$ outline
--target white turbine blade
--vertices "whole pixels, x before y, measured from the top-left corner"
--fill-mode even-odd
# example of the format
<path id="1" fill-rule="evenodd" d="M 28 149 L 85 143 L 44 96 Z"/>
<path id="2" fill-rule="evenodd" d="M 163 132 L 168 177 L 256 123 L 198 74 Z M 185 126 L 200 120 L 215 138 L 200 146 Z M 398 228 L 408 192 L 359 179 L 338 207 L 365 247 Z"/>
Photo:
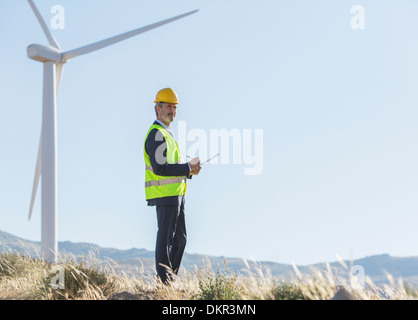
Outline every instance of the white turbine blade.
<path id="1" fill-rule="evenodd" d="M 169 19 L 167 19 L 159 22 L 143 27 L 133 30 L 129 32 L 112 37 L 98 42 L 63 53 L 62 57 L 62 61 L 65 62 L 72 58 L 92 52 L 106 47 L 127 39 L 137 35 L 151 30 L 180 19 L 195 13 L 199 10 L 195 10 Z"/>
<path id="2" fill-rule="evenodd" d="M 33 187 L 31 200 L 29 214 L 29 220 L 31 219 L 33 208 L 35 200 L 40 177 L 41 173 L 41 160 L 42 140 L 42 133 L 41 136 L 38 151 L 38 155 L 36 165 L 34 181 Z"/>
<path id="3" fill-rule="evenodd" d="M 50 32 L 45 22 L 36 6 L 33 1 L 34 0 L 28 0 L 28 1 L 38 20 L 51 46 L 61 50 L 57 42 Z"/>
<path id="4" fill-rule="evenodd" d="M 60 86 L 62 75 L 64 64 L 62 63 L 57 63 L 56 66 L 56 96 L 58 96 Z"/>

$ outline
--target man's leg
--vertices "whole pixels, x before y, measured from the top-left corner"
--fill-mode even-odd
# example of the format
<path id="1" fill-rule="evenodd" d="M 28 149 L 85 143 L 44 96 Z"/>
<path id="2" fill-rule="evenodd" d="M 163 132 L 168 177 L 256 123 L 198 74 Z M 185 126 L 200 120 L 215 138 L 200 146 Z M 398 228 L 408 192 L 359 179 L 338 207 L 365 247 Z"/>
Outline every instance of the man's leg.
<path id="1" fill-rule="evenodd" d="M 172 256 L 173 239 L 175 234 L 176 222 L 180 208 L 181 207 L 175 206 L 156 206 L 157 214 L 158 228 L 157 237 L 155 254 L 156 266 L 156 270 L 158 275 L 163 283 L 167 283 L 171 278 L 170 271 L 171 273 L 173 268 L 171 256 Z"/>
<path id="2" fill-rule="evenodd" d="M 184 197 L 180 207 L 176 225 L 175 233 L 173 241 L 172 256 L 171 263 L 172 261 L 172 268 L 175 274 L 177 274 L 179 269 L 184 252 L 186 246 L 187 238 L 185 219 L 185 204 Z"/>

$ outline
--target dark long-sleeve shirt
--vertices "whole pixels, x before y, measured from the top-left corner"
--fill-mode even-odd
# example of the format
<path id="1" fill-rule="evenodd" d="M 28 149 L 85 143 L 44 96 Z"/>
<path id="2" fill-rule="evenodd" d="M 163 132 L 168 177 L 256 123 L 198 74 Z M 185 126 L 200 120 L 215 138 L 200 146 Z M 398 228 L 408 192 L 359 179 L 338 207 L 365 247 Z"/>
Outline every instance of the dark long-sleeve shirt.
<path id="1" fill-rule="evenodd" d="M 179 164 L 168 164 L 166 160 L 167 150 L 166 142 L 164 137 L 158 129 L 152 129 L 150 132 L 145 143 L 145 150 L 149 157 L 154 173 L 161 176 L 185 176 L 191 179 L 189 163 Z M 148 206 L 171 205 L 180 206 L 184 196 L 168 196 L 170 197 L 165 197 L 148 200 Z M 153 124 L 161 125 L 156 120 Z M 160 150 L 164 150 L 162 156 Z"/>

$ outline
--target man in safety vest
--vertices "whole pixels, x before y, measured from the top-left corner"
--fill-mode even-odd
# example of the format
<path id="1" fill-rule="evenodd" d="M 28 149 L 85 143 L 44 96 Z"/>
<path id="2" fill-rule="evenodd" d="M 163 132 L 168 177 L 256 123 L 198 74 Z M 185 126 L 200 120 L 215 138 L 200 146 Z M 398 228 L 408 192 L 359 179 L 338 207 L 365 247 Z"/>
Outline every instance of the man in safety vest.
<path id="1" fill-rule="evenodd" d="M 145 172 L 145 192 L 148 206 L 156 206 L 158 227 L 155 255 L 157 273 L 162 282 L 166 284 L 172 280 L 172 274 L 177 274 L 182 260 L 187 238 L 184 213 L 185 207 L 185 197 L 187 185 L 186 179 L 191 179 L 193 175 L 198 175 L 201 169 L 200 158 L 195 158 L 186 164 L 170 127 L 176 116 L 178 102 L 178 95 L 170 88 L 166 88 L 157 92 L 155 110 L 157 118 L 148 131 L 145 139 L 144 148 Z"/>

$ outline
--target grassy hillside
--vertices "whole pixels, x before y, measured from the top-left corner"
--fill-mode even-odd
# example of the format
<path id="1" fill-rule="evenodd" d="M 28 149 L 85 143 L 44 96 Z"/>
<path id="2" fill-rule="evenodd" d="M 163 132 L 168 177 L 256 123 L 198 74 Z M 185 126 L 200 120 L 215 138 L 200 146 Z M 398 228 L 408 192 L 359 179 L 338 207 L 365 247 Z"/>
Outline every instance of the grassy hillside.
<path id="1" fill-rule="evenodd" d="M 183 271 L 170 286 L 162 285 L 153 275 L 145 274 L 138 276 L 119 275 L 114 273 L 111 266 L 98 269 L 92 256 L 78 263 L 70 258 L 63 258 L 57 265 L 52 265 L 40 259 L 29 258 L 15 253 L 2 253 L 0 257 L 0 299 L 15 300 L 56 300 L 60 299 L 73 300 L 97 300 L 112 299 L 117 293 L 128 292 L 137 299 L 144 300 L 238 300 L 245 299 L 268 300 L 321 300 L 333 298 L 339 289 L 345 288 L 345 292 L 353 299 L 417 299 L 417 292 L 402 284 L 394 284 L 390 286 L 377 286 L 367 279 L 367 286 L 359 287 L 350 285 L 350 279 L 337 279 L 330 268 L 325 272 L 318 270 L 309 275 L 305 275 L 296 271 L 299 276 L 292 281 L 286 281 L 273 276 L 267 268 L 261 267 L 253 269 L 248 265 L 245 273 L 237 274 L 230 270 L 227 265 L 215 268 L 208 262 L 193 271 Z"/>
<path id="2" fill-rule="evenodd" d="M 109 268 L 116 274 L 138 277 L 155 274 L 154 267 L 154 252 L 143 249 L 136 249 L 122 250 L 101 247 L 97 245 L 88 243 L 73 243 L 68 241 L 59 243 L 60 252 L 64 256 L 70 256 L 72 260 L 79 262 L 87 257 L 98 268 Z M 350 274 L 347 267 L 356 266 L 361 266 L 364 270 L 365 275 L 378 285 L 389 284 L 391 280 L 387 273 L 391 274 L 395 281 L 401 277 L 405 283 L 418 287 L 418 257 L 412 257 L 400 258 L 387 255 L 377 255 L 352 261 L 339 261 L 330 263 L 329 268 L 339 277 L 348 278 Z M 196 267 L 208 263 L 215 268 L 222 267 L 225 259 L 230 270 L 236 274 L 245 273 L 247 269 L 265 268 L 274 277 L 288 281 L 295 277 L 293 265 L 270 262 L 261 262 L 247 261 L 237 258 L 228 258 L 185 253 L 181 266 L 189 271 L 194 271 Z M 0 252 L 15 252 L 35 258 L 39 257 L 40 247 L 39 242 L 34 242 L 19 238 L 13 235 L 0 231 Z M 298 266 L 299 271 L 306 275 L 313 275 L 315 270 L 326 271 L 327 264 L 315 264 L 317 265 Z"/>

